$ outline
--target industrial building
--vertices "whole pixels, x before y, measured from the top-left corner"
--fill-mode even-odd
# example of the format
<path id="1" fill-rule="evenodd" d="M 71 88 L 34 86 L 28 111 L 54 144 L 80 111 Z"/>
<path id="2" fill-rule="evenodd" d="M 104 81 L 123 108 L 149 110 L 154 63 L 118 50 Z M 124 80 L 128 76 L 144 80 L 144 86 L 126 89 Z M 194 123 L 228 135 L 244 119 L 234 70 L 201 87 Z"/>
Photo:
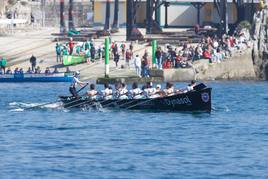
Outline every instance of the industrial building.
<path id="1" fill-rule="evenodd" d="M 219 10 L 216 3 L 220 3 L 220 1 L 212 0 L 193 0 L 189 1 L 181 0 L 170 0 L 166 1 L 159 1 L 159 7 L 154 15 L 155 19 L 161 27 L 188 27 L 193 26 L 197 23 L 201 25 L 217 24 L 220 21 Z M 239 21 L 246 19 L 250 21 L 252 16 L 254 12 L 258 6 L 259 0 L 241 1 L 236 1 L 228 0 L 227 3 L 228 24 L 234 24 Z M 94 0 L 94 25 L 104 25 L 105 21 L 105 16 L 106 0 Z M 146 25 L 146 0 L 142 0 L 140 1 L 134 1 L 135 8 L 135 24 L 141 27 Z M 122 26 L 126 25 L 127 0 L 119 0 L 119 25 Z M 113 16 L 114 12 L 114 0 L 111 0 L 110 23 L 112 23 Z"/>

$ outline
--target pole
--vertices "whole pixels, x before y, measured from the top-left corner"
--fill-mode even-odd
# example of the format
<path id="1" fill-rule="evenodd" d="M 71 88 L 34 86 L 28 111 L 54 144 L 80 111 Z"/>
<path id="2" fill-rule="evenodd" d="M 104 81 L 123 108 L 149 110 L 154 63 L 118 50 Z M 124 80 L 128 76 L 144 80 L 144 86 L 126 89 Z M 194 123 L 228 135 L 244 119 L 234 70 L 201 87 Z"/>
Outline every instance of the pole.
<path id="1" fill-rule="evenodd" d="M 60 0 L 60 33 L 65 33 L 66 31 L 64 19 L 64 0 Z"/>
<path id="2" fill-rule="evenodd" d="M 200 25 L 200 15 L 201 3 L 197 3 L 197 24 Z"/>
<path id="3" fill-rule="evenodd" d="M 155 55 L 157 46 L 157 42 L 158 41 L 154 40 L 152 42 L 152 63 L 154 68 L 156 65 L 156 56 Z"/>
<path id="4" fill-rule="evenodd" d="M 118 21 L 119 7 L 119 0 L 115 0 L 114 3 L 114 19 L 112 28 L 114 29 L 118 29 L 119 27 Z"/>
<path id="5" fill-rule="evenodd" d="M 106 31 L 110 29 L 110 0 L 106 0 L 106 9 L 105 18 L 104 31 Z"/>
<path id="6" fill-rule="evenodd" d="M 152 2 L 152 0 L 146 0 L 146 32 L 147 34 L 151 34 L 152 32 L 152 7 L 153 9 L 152 5 L 153 7 Z"/>
<path id="7" fill-rule="evenodd" d="M 69 31 L 74 30 L 73 14 L 73 0 L 69 0 L 69 21 L 68 25 L 69 27 Z"/>
<path id="8" fill-rule="evenodd" d="M 109 38 L 106 38 L 105 41 L 105 77 L 107 77 L 108 79 L 109 75 L 109 56 L 110 58 L 109 51 L 109 47 L 110 45 Z"/>
<path id="9" fill-rule="evenodd" d="M 42 17 L 42 27 L 46 26 L 45 25 L 45 2 L 46 4 L 45 0 L 42 0 L 41 3 Z"/>
<path id="10" fill-rule="evenodd" d="M 134 22 L 133 12 L 134 0 L 127 0 L 127 12 L 126 17 L 127 21 L 126 28 L 127 32 L 126 35 L 127 33 L 127 38 L 125 39 L 130 40 L 131 40 L 131 35 L 133 30 Z"/>
<path id="11" fill-rule="evenodd" d="M 165 7 L 165 28 L 169 27 L 168 26 L 168 4 L 166 1 L 164 5 Z"/>

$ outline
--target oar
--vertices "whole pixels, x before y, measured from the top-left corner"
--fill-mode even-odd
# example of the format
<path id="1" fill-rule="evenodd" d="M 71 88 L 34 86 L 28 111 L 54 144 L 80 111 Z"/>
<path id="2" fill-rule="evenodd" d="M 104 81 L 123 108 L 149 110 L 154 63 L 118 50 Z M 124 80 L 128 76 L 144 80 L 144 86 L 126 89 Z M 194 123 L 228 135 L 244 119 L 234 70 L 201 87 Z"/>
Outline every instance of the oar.
<path id="1" fill-rule="evenodd" d="M 82 88 L 77 91 L 77 93 L 78 93 L 83 90 L 86 86 L 88 86 L 89 83 L 87 83 L 87 84 L 82 87 Z"/>
<path id="2" fill-rule="evenodd" d="M 71 108 L 85 104 L 93 101 L 94 100 L 87 100 L 89 99 L 85 100 L 84 102 L 78 103 L 75 104 L 67 107 L 65 108 L 67 109 Z M 66 106 L 65 104 L 64 106 Z M 90 104 L 90 106 L 91 106 L 91 105 Z"/>
<path id="3" fill-rule="evenodd" d="M 66 106 L 76 102 L 82 99 L 80 98 L 73 100 L 67 103 L 63 103 L 63 106 Z"/>
<path id="4" fill-rule="evenodd" d="M 34 106 L 25 108 L 22 109 L 25 110 L 32 109 L 45 106 L 51 104 L 53 104 L 60 101 L 58 98 L 56 101 L 46 103 Z"/>
<path id="5" fill-rule="evenodd" d="M 119 105 L 117 106 L 120 108 L 127 105 L 132 103 L 140 99 L 129 99 L 131 100 L 127 102 Z"/>
<path id="6" fill-rule="evenodd" d="M 151 98 L 153 99 L 143 101 L 134 105 L 130 106 L 124 109 L 130 109 L 136 106 L 147 103 L 151 101 L 157 99 L 155 98 Z"/>
<path id="7" fill-rule="evenodd" d="M 132 99 L 134 100 L 130 100 L 129 102 L 124 103 L 120 105 L 118 105 L 119 109 L 121 106 L 125 106 L 129 104 L 133 103 L 138 100 L 140 99 Z M 144 93 L 142 92 L 138 94 L 135 96 L 139 95 L 142 95 Z"/>

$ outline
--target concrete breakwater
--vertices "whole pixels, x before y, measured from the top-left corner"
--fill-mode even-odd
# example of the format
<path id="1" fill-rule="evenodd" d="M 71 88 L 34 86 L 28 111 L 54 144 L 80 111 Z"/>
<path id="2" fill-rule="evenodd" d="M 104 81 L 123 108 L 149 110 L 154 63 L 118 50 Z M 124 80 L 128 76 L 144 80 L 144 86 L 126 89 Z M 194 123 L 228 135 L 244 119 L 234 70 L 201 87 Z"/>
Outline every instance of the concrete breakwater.
<path id="1" fill-rule="evenodd" d="M 175 68 L 159 70 L 155 69 L 151 69 L 149 73 L 150 73 L 150 78 L 140 78 L 134 75 L 121 77 L 122 76 L 114 76 L 110 78 L 106 78 L 102 77 L 97 79 L 97 83 L 119 83 L 117 82 L 131 83 L 135 81 L 142 83 L 150 81 L 157 82 L 167 82 L 167 81 L 171 82 L 197 80 L 202 80 L 206 81 L 211 80 L 256 80 L 258 79 L 256 75 L 254 66 L 252 58 L 252 48 L 250 47 L 248 48 L 246 47 L 233 53 L 232 57 L 226 59 L 220 63 L 209 63 L 209 60 L 205 59 L 202 59 L 194 62 L 192 68 Z"/>
<path id="2" fill-rule="evenodd" d="M 227 59 L 221 63 L 211 64 L 208 60 L 204 59 L 195 61 L 192 68 L 177 68 L 160 70 L 154 69 L 150 69 L 150 78 L 141 78 L 133 76 L 129 77 L 98 78 L 96 83 L 115 83 L 120 82 L 131 83 L 135 81 L 142 83 L 149 81 L 158 82 L 165 82 L 169 81 L 171 82 L 197 80 L 205 80 L 203 81 L 212 80 L 253 80 L 257 79 L 256 76 L 252 59 L 252 50 L 253 49 L 249 48 L 244 51 L 240 53 L 235 53 L 231 58 Z"/>

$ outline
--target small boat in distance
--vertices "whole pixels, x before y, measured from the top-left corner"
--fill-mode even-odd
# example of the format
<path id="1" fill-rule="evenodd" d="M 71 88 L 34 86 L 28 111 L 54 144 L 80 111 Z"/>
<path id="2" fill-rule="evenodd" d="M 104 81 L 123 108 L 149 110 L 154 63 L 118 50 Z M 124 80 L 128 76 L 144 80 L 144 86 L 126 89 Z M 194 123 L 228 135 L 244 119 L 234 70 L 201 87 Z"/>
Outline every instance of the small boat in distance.
<path id="1" fill-rule="evenodd" d="M 37 74 L 31 74 L 27 73 L 23 74 L 6 74 L 0 75 L 0 82 L 68 82 L 72 81 L 72 73 L 65 73 L 61 72 L 63 73 L 53 73 L 47 74 L 43 73 Z"/>
<path id="2" fill-rule="evenodd" d="M 98 106 L 103 108 L 118 109 L 130 109 L 137 110 L 160 111 L 200 111 L 211 112 L 211 90 L 213 89 L 207 87 L 205 85 L 201 88 L 196 88 L 195 90 L 185 93 L 178 93 L 170 96 L 166 96 L 154 98 L 136 99 L 125 99 L 121 100 L 117 99 L 103 100 L 104 99 L 98 100 L 93 100 L 89 97 L 83 96 L 78 98 L 67 96 L 61 96 L 59 97 L 63 104 L 64 108 L 79 108 L 96 107 Z"/>

